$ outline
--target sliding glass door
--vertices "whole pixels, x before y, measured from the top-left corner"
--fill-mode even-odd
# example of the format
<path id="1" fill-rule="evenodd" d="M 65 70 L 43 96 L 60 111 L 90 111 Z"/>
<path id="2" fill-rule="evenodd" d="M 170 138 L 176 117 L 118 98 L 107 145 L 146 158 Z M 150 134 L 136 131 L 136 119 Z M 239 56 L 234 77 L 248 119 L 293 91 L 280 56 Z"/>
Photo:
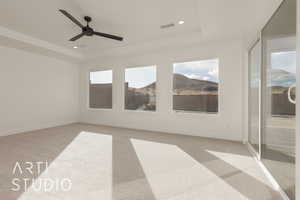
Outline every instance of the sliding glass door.
<path id="1" fill-rule="evenodd" d="M 262 119 L 261 140 L 261 157 L 263 163 L 290 199 L 295 199 L 295 105 L 296 61 L 296 0 L 285 0 L 262 31 L 262 110 L 261 115 Z"/>

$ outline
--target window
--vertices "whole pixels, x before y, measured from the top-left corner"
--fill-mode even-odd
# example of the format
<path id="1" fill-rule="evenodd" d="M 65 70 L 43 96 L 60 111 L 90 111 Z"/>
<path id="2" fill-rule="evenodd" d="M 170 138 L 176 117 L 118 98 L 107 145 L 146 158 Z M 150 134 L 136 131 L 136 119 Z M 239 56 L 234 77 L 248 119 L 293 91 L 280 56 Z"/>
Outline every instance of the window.
<path id="1" fill-rule="evenodd" d="M 282 118 L 289 117 L 295 117 L 296 113 L 295 97 L 296 95 L 296 51 L 286 51 L 270 52 L 271 59 L 270 68 L 267 72 L 269 74 L 267 82 L 267 87 L 269 90 L 271 98 L 270 100 L 271 108 L 271 115 L 274 117 L 278 117 Z M 287 40 L 295 40 L 295 37 L 286 39 Z M 281 39 L 282 42 L 287 42 L 283 40 L 285 39 Z"/>
<path id="2" fill-rule="evenodd" d="M 133 110 L 156 111 L 156 66 L 145 66 L 147 67 L 127 68 L 125 71 L 125 109 L 129 110 Z"/>
<path id="3" fill-rule="evenodd" d="M 112 107 L 112 70 L 107 70 L 109 71 L 102 71 L 90 72 L 89 96 L 89 104 L 90 108 L 98 108 L 111 109 Z"/>
<path id="4" fill-rule="evenodd" d="M 213 59 L 209 60 L 206 60 L 190 62 L 178 63 L 173 64 L 173 109 L 180 111 L 192 111 L 212 113 L 218 113 L 218 85 L 219 81 L 218 72 L 218 68 L 219 63 L 218 59 Z"/>

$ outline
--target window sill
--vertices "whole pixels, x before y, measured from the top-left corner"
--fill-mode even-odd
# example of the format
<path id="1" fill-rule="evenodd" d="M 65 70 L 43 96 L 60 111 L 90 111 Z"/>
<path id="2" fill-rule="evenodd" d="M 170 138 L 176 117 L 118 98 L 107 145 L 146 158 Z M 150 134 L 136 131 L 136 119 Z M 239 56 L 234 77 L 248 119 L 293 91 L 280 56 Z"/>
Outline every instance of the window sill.
<path id="1" fill-rule="evenodd" d="M 123 109 L 123 112 L 132 113 L 144 113 L 149 114 L 147 113 L 152 114 L 157 114 L 158 113 L 157 110 L 153 111 L 149 110 L 137 110 Z"/>
<path id="2" fill-rule="evenodd" d="M 113 111 L 113 108 L 87 108 L 87 110 L 92 111 Z"/>
<path id="3" fill-rule="evenodd" d="M 197 111 L 193 111 L 177 110 L 173 110 L 173 113 L 176 114 L 181 114 L 186 115 L 184 114 L 189 115 L 189 114 L 196 115 L 206 115 L 217 116 L 221 113 L 217 112 L 211 112 Z"/>

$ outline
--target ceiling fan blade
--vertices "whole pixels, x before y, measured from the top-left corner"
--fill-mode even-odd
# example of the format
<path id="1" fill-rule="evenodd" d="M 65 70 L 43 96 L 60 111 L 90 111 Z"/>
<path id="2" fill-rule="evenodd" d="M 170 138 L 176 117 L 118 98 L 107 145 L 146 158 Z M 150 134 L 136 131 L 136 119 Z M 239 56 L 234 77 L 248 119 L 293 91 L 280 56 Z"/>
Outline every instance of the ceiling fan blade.
<path id="1" fill-rule="evenodd" d="M 69 40 L 71 41 L 75 41 L 79 39 L 80 38 L 86 34 L 83 32 L 80 34 L 79 34 Z"/>
<path id="2" fill-rule="evenodd" d="M 104 37 L 116 40 L 121 41 L 123 41 L 123 38 L 118 36 L 108 34 L 99 32 L 94 32 L 93 34 L 103 37 Z"/>
<path id="3" fill-rule="evenodd" d="M 58 10 L 67 17 L 76 24 L 80 27 L 83 28 L 84 27 L 79 21 L 66 11 L 61 9 Z"/>

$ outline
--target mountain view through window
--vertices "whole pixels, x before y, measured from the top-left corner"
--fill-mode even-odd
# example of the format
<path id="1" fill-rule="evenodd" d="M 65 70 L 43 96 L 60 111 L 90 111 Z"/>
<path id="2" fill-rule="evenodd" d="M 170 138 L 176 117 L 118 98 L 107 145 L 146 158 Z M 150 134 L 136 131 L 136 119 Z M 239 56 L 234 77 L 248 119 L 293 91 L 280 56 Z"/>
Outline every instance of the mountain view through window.
<path id="1" fill-rule="evenodd" d="M 156 66 L 147 66 L 145 67 L 127 68 L 125 71 L 125 109 L 130 110 L 156 111 Z"/>
<path id="2" fill-rule="evenodd" d="M 206 60 L 189 62 L 179 63 L 175 63 L 173 67 L 173 109 L 175 110 L 204 112 L 211 113 L 218 113 L 218 95 L 219 73 L 219 63 L 218 59 L 212 59 L 210 60 Z"/>

